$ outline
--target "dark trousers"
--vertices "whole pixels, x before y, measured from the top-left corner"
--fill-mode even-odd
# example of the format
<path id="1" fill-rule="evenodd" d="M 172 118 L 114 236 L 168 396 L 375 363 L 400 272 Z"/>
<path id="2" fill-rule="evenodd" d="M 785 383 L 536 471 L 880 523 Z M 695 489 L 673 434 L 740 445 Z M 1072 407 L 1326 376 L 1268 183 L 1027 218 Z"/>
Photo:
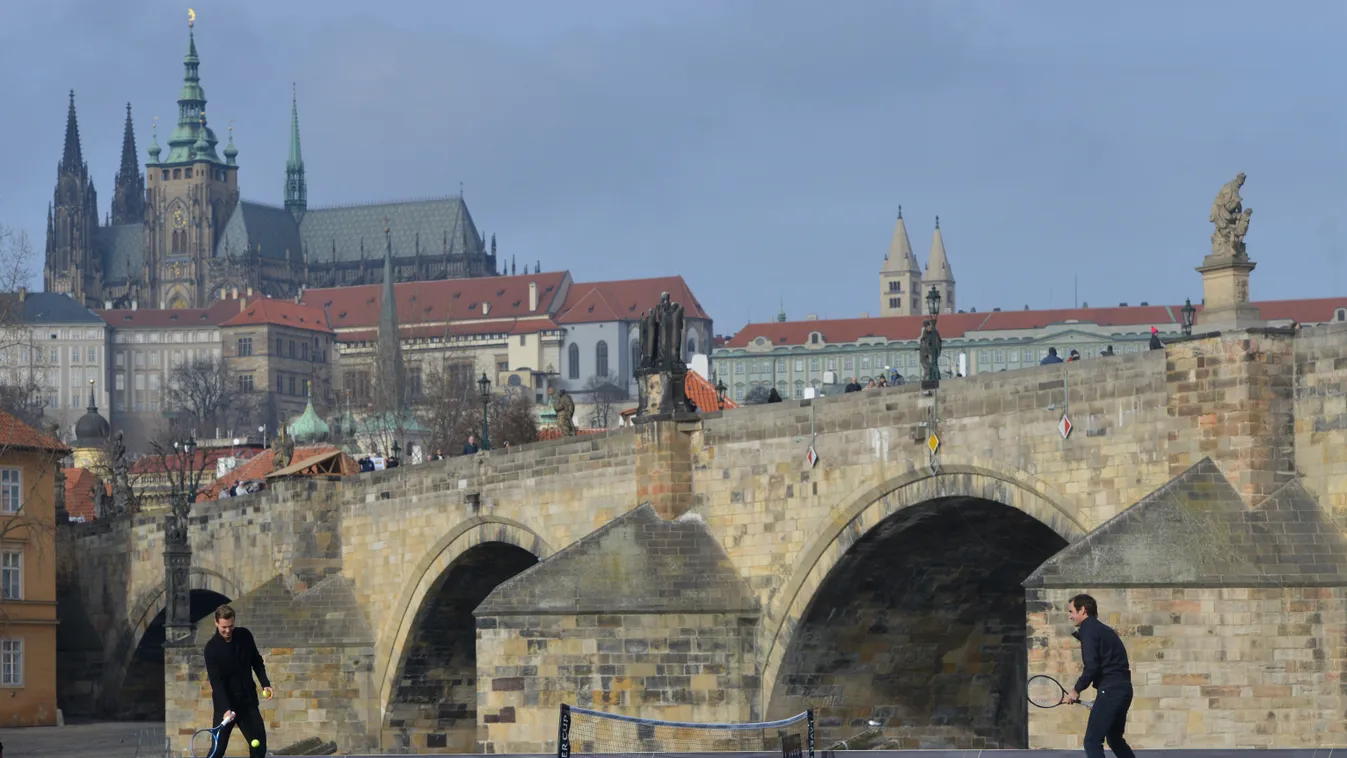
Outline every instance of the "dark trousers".
<path id="1" fill-rule="evenodd" d="M 1127 714 L 1134 696 L 1133 688 L 1130 683 L 1122 683 L 1108 686 L 1100 690 L 1089 715 L 1084 740 L 1084 749 L 1088 758 L 1104 758 L 1105 754 L 1103 744 L 1105 740 L 1117 758 L 1135 758 L 1135 754 L 1125 740 L 1124 735 Z"/>
<path id="2" fill-rule="evenodd" d="M 220 730 L 217 745 L 210 758 L 220 758 L 225 755 L 232 732 L 237 725 L 250 746 L 250 758 L 265 758 L 267 746 L 264 722 L 259 710 L 259 706 L 254 704 L 235 710 L 236 718 Z M 226 711 L 217 708 L 213 724 L 219 724 Z M 257 739 L 259 743 L 257 747 L 251 747 L 252 739 Z"/>

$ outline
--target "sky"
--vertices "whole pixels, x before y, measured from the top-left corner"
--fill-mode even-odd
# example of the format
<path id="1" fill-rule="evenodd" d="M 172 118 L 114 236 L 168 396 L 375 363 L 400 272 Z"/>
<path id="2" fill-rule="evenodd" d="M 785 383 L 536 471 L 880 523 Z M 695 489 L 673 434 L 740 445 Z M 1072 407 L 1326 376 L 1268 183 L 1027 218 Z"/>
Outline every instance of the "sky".
<path id="1" fill-rule="evenodd" d="M 726 336 L 785 307 L 787 317 L 851 318 L 880 311 L 879 273 L 900 205 L 917 255 L 924 266 L 937 214 L 957 284 L 958 308 L 1005 309 L 1200 301 L 1200 260 L 1210 249 L 1208 211 L 1219 188 L 1244 171 L 1244 205 L 1255 210 L 1248 237 L 1254 300 L 1346 295 L 1347 112 L 1341 32 L 1347 25 L 1347 2 L 1007 2 L 964 0 L 679 0 L 518 0 L 245 0 L 13 0 L 0 4 L 0 222 L 27 231 L 40 254 L 61 151 L 69 89 L 75 90 L 83 149 L 106 215 L 118 169 L 126 102 L 131 102 L 142 164 L 157 115 L 161 143 L 174 124 L 191 6 L 210 123 L 223 140 L 232 124 L 244 199 L 281 203 L 293 84 L 298 96 L 310 207 L 463 194 L 480 232 L 497 235 L 500 255 L 590 281 L 681 274 Z"/>

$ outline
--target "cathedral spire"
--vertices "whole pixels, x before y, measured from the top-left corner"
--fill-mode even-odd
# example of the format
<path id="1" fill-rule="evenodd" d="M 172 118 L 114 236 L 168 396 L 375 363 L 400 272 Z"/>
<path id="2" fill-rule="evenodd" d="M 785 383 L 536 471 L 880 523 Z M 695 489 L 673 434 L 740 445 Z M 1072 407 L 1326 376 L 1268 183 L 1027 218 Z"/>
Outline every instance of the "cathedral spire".
<path id="1" fill-rule="evenodd" d="M 120 169 L 116 177 L 110 222 L 114 225 L 129 224 L 138 224 L 144 222 L 145 196 L 145 176 L 140 172 L 137 158 L 131 109 L 131 104 L 127 102 L 127 110 Z"/>
<path id="2" fill-rule="evenodd" d="M 922 283 L 923 294 L 934 286 L 942 295 L 942 311 L 946 313 L 956 312 L 955 289 L 955 280 L 949 263 L 938 215 L 935 221 L 935 226 L 930 254 Z"/>
<path id="3" fill-rule="evenodd" d="M 178 97 L 179 112 L 177 125 L 169 139 L 170 150 L 165 163 L 184 163 L 205 160 L 221 163 L 214 149 L 218 141 L 212 131 L 205 126 L 204 116 L 207 100 L 200 82 L 199 68 L 200 62 L 195 43 L 194 32 L 195 14 L 189 10 L 189 44 L 187 53 L 184 58 L 184 81 Z M 205 144 L 205 150 L 197 148 L 198 144 Z"/>
<path id="4" fill-rule="evenodd" d="M 65 139 L 63 156 L 60 168 L 61 172 L 77 172 L 83 167 L 83 161 L 76 112 L 74 91 L 72 89 L 69 94 L 69 100 Z"/>
<path id="5" fill-rule="evenodd" d="M 385 219 L 385 246 L 380 317 L 377 335 L 377 374 L 379 381 L 376 388 L 381 412 L 387 422 L 400 424 L 404 408 L 405 370 L 400 343 L 395 296 L 395 277 L 391 245 L 391 235 L 387 219 Z"/>
<path id="6" fill-rule="evenodd" d="M 304 165 L 302 157 L 297 106 L 297 94 L 292 83 L 292 116 L 290 132 L 289 152 L 286 167 L 285 207 L 298 223 L 302 221 L 307 205 L 307 196 Z"/>

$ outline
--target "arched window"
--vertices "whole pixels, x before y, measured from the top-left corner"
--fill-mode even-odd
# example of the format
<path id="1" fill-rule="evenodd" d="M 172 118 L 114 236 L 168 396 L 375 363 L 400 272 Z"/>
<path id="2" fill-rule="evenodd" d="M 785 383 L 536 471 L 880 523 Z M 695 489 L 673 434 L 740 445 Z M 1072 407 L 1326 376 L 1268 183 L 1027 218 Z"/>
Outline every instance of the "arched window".
<path id="1" fill-rule="evenodd" d="M 171 245 L 171 254 L 176 255 L 181 255 L 185 253 L 186 243 L 186 235 L 185 230 L 175 230 L 172 232 Z"/>
<path id="2" fill-rule="evenodd" d="M 690 357 L 697 353 L 697 337 L 695 333 L 690 333 L 687 339 L 687 356 Z"/>
<path id="3" fill-rule="evenodd" d="M 633 340 L 630 345 L 630 372 L 634 379 L 636 372 L 639 367 L 640 361 L 640 348 L 638 340 Z"/>
<path id="4" fill-rule="evenodd" d="M 608 349 L 606 341 L 599 341 L 596 346 L 596 351 L 595 358 L 596 362 L 595 366 L 596 376 L 601 378 L 605 378 L 609 375 L 608 368 Z"/>
<path id="5" fill-rule="evenodd" d="M 576 380 L 580 379 L 580 352 L 577 344 L 573 343 L 568 347 L 568 375 L 569 379 Z"/>

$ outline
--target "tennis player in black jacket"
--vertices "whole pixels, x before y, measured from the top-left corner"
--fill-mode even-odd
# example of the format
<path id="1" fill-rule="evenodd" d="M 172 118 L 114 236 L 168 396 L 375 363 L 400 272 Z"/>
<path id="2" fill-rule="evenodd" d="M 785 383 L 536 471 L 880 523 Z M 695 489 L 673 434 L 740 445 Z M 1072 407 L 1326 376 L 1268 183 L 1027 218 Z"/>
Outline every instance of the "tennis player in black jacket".
<path id="1" fill-rule="evenodd" d="M 1084 751 L 1089 758 L 1104 758 L 1103 744 L 1105 739 L 1117 758 L 1135 758 L 1135 754 L 1124 739 L 1126 719 L 1133 697 L 1129 663 L 1125 646 L 1115 631 L 1097 619 L 1097 601 L 1086 593 L 1072 597 L 1068 605 L 1068 616 L 1078 630 L 1072 634 L 1081 644 L 1083 671 L 1075 686 L 1064 698 L 1067 703 L 1079 702 L 1081 692 L 1093 684 L 1098 694 L 1090 713 L 1084 739 Z"/>
<path id="2" fill-rule="evenodd" d="M 259 711 L 259 701 L 253 677 L 254 671 L 262 685 L 263 692 L 269 699 L 274 693 L 252 633 L 246 628 L 235 626 L 235 611 L 230 605 L 221 605 L 215 612 L 216 633 L 205 645 L 204 654 L 208 678 L 211 685 L 214 710 L 214 725 L 218 725 L 228 713 L 233 715 L 233 721 L 221 729 L 216 748 L 209 758 L 218 758 L 226 753 L 231 732 L 236 724 L 250 743 L 250 758 L 264 758 L 267 748 L 264 722 Z"/>

